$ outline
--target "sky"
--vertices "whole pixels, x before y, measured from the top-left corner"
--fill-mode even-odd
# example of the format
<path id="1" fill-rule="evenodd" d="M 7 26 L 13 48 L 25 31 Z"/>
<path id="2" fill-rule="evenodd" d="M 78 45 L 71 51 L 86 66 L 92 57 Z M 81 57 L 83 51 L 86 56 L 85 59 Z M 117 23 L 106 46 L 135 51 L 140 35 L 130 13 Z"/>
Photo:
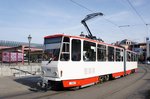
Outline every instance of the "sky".
<path id="1" fill-rule="evenodd" d="M 134 7 L 140 15 L 144 21 L 148 25 L 146 26 L 141 19 L 128 3 L 127 0 L 0 0 L 0 40 L 16 41 L 23 42 L 28 42 L 27 36 L 29 35 L 33 36 L 32 37 L 31 43 L 36 43 L 43 44 L 43 40 L 44 36 L 62 33 L 69 35 L 80 35 L 81 31 L 82 33 L 87 34 L 85 27 L 81 24 L 81 20 L 84 19 L 87 14 L 98 12 L 103 12 L 104 16 L 97 17 L 91 20 L 87 21 L 87 23 L 93 35 L 101 38 L 107 43 L 111 43 L 125 39 L 129 39 L 138 42 L 144 42 L 146 37 L 150 37 L 150 0 L 129 0 Z M 123 25 L 131 25 L 128 28 Z M 124 26 L 124 27 L 118 27 L 120 26 Z"/>

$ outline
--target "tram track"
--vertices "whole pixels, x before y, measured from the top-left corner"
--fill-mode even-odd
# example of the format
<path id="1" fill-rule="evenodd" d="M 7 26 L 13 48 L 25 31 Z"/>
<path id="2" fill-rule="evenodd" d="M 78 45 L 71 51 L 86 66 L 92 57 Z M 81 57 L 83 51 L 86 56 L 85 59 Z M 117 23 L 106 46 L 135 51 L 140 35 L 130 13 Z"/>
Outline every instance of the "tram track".
<path id="1" fill-rule="evenodd" d="M 53 94 L 49 94 L 43 95 L 37 97 L 31 98 L 34 99 L 39 99 L 48 97 L 60 94 L 67 93 L 66 91 L 64 91 L 57 93 Z"/>
<path id="2" fill-rule="evenodd" d="M 136 98 L 141 99 L 150 99 L 148 98 L 147 97 L 148 94 L 146 92 L 147 90 L 142 89 L 142 91 L 140 91 L 141 87 L 140 87 L 137 89 L 138 91 L 132 94 L 127 96 L 126 99 L 133 99 L 134 96 L 134 99 L 138 99 Z M 146 73 L 146 74 L 150 73 L 150 65 L 147 65 L 147 64 L 143 67 L 146 68 L 147 72 Z M 147 83 L 146 81 L 144 84 L 143 82 L 143 86 L 148 84 Z M 143 80 L 147 80 L 147 76 L 146 79 Z M 146 76 L 145 74 L 144 78 Z M 143 95 L 138 95 L 141 94 Z M 148 69 L 149 70 L 147 70 L 147 69 Z M 148 88 L 148 90 L 149 90 L 149 89 Z"/>
<path id="3" fill-rule="evenodd" d="M 18 94 L 14 94 L 1 97 L 0 98 L 1 99 L 18 99 L 26 97 L 29 97 L 29 99 L 31 98 L 34 99 L 38 99 L 46 97 L 55 95 L 60 94 L 67 92 L 68 91 L 64 91 L 58 92 L 59 91 L 55 92 L 57 91 L 50 91 L 52 90 L 45 92 L 44 91 L 34 92 L 29 91 L 31 92 L 23 92 Z M 40 96 L 37 95 L 40 94 Z M 35 98 L 35 96 L 36 96 L 36 97 Z"/>

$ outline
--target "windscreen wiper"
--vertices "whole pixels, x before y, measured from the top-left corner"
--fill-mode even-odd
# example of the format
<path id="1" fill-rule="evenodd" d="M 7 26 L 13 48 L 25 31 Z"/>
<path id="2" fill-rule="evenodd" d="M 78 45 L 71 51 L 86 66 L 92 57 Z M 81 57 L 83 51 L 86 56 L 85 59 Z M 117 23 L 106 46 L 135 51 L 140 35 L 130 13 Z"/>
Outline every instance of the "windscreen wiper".
<path id="1" fill-rule="evenodd" d="M 47 66 L 50 62 L 51 64 L 51 61 L 55 58 L 50 58 L 47 64 Z"/>

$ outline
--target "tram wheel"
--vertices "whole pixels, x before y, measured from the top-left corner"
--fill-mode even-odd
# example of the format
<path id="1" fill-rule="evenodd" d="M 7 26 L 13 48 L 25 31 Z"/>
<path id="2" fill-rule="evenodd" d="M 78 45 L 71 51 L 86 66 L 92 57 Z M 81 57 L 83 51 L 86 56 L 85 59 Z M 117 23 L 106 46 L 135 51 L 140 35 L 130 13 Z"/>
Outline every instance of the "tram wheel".
<path id="1" fill-rule="evenodd" d="M 109 75 L 105 75 L 105 81 L 109 81 Z"/>
<path id="2" fill-rule="evenodd" d="M 135 73 L 135 69 L 133 69 L 132 71 L 131 69 L 131 74 L 134 73 Z"/>
<path id="3" fill-rule="evenodd" d="M 115 79 L 112 75 L 111 73 L 109 76 L 109 80 L 114 80 Z"/>
<path id="4" fill-rule="evenodd" d="M 100 83 L 106 82 L 105 81 L 105 76 L 100 76 Z"/>
<path id="5" fill-rule="evenodd" d="M 101 77 L 99 75 L 98 82 L 99 83 L 101 83 Z"/>

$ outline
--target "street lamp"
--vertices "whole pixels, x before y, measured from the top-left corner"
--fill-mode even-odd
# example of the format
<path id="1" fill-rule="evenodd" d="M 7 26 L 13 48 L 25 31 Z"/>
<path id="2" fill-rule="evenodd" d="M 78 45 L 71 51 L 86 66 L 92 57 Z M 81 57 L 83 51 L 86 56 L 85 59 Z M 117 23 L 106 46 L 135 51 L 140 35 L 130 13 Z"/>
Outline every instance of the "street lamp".
<path id="1" fill-rule="evenodd" d="M 30 34 L 28 37 L 29 45 L 28 58 L 28 65 L 30 65 L 30 49 L 31 51 L 30 46 L 31 40 L 32 38 Z"/>

